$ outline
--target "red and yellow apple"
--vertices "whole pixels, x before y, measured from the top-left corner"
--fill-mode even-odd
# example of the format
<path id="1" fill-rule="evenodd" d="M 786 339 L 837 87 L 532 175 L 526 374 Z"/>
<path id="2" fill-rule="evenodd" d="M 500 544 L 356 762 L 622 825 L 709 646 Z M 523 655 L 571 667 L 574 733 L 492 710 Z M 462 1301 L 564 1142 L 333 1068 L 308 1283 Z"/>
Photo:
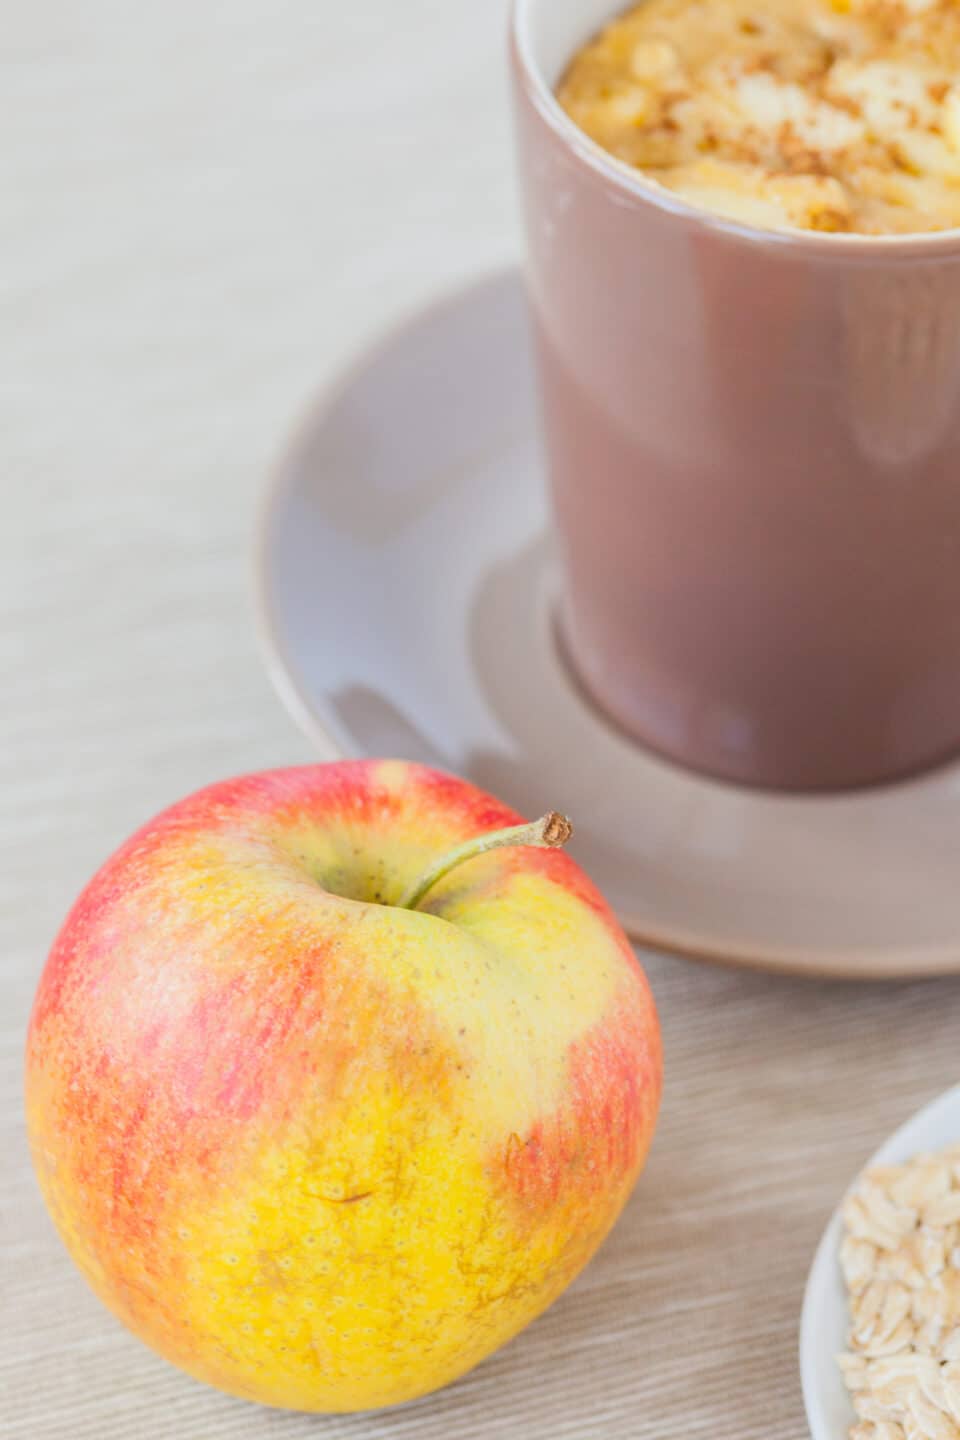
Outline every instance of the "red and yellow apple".
<path id="1" fill-rule="evenodd" d="M 26 1082 L 31 1143 L 43 1195 L 70 1253 L 98 1295 L 138 1336 L 185 1371 L 221 1389 L 274 1406 L 342 1412 L 406 1402 L 457 1378 L 523 1328 L 564 1290 L 609 1232 L 636 1181 L 653 1132 L 662 1082 L 659 1028 L 647 984 L 620 926 L 586 876 L 559 850 L 498 848 L 435 878 L 413 909 L 403 907 L 442 854 L 519 819 L 495 800 L 462 781 L 408 763 L 355 762 L 263 774 L 216 785 L 171 808 L 135 835 L 92 880 L 53 946 L 30 1021 Z"/>

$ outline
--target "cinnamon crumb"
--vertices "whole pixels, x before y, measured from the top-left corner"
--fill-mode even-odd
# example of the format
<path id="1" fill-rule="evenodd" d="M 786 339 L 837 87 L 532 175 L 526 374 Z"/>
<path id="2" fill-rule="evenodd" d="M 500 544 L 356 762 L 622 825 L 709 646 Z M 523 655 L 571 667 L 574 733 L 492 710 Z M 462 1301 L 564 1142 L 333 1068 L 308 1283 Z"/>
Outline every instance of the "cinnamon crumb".
<path id="1" fill-rule="evenodd" d="M 838 209 L 825 208 L 813 214 L 810 224 L 810 228 L 817 231 L 831 233 L 838 233 L 847 232 L 851 229 L 850 216 L 846 213 Z"/>
<path id="2" fill-rule="evenodd" d="M 748 74 L 765 72 L 776 73 L 777 59 L 774 53 L 759 51 L 753 54 L 746 55 L 740 63 L 741 72 Z"/>

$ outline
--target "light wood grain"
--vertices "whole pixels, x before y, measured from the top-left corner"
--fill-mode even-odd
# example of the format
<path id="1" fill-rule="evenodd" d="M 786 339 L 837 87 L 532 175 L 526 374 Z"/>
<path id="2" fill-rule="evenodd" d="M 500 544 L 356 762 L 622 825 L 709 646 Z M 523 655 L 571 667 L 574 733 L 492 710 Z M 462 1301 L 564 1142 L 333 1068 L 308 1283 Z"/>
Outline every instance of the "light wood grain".
<path id="1" fill-rule="evenodd" d="M 219 775 L 311 758 L 269 691 L 254 644 L 247 563 L 263 474 L 308 395 L 383 325 L 442 286 L 514 257 L 517 247 L 501 64 L 503 8 L 459 0 L 248 1 L 152 6 L 43 0 L 5 10 L 0 84 L 3 338 L 0 401 L 5 506 L 0 538 L 0 795 L 0 1433 L 22 1440 L 184 1440 L 565 1437 L 794 1440 L 804 1433 L 795 1362 L 797 1316 L 808 1257 L 837 1191 L 891 1125 L 957 1077 L 957 982 L 855 990 L 708 970 L 676 959 L 646 958 L 666 1025 L 668 1086 L 662 1129 L 646 1178 L 613 1240 L 572 1293 L 526 1335 L 449 1393 L 393 1415 L 324 1421 L 261 1412 L 199 1388 L 143 1349 L 97 1305 L 69 1264 L 40 1205 L 25 1152 L 20 1075 L 25 1018 L 46 949 L 78 887 L 131 828 L 175 797 Z"/>

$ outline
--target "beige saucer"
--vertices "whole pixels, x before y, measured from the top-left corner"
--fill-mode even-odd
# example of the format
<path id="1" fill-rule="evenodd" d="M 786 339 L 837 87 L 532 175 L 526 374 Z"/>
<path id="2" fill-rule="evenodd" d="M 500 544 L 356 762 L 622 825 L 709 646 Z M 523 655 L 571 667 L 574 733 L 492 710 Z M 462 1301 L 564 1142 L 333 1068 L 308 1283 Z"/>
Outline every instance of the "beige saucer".
<path id="1" fill-rule="evenodd" d="M 552 621 L 556 587 L 548 530 L 521 280 L 511 273 L 487 280 L 417 316 L 362 362 L 309 416 L 275 476 L 263 515 L 258 561 L 262 630 L 270 671 L 282 697 L 307 734 L 332 739 L 345 753 L 392 755 L 424 761 L 468 776 L 532 817 L 554 807 L 568 811 L 578 824 L 573 853 L 607 894 L 632 936 L 651 947 L 760 968 L 856 978 L 914 976 L 960 971 L 960 764 L 891 788 L 832 797 L 784 797 L 741 790 L 691 775 L 628 743 L 587 705 L 557 652 Z"/>

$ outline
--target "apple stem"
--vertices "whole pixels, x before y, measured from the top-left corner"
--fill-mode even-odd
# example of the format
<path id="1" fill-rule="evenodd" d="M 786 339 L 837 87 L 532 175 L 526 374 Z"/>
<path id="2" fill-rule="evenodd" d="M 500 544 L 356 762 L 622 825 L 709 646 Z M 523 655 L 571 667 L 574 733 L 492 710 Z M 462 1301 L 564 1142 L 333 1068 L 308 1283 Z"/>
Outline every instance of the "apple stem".
<path id="1" fill-rule="evenodd" d="M 536 822 L 478 836 L 453 849 L 433 864 L 408 890 L 399 903 L 400 908 L 416 910 L 430 891 L 454 869 L 479 856 L 494 850 L 504 848 L 563 848 L 573 835 L 573 826 L 568 818 L 556 812 L 551 812 Z"/>

